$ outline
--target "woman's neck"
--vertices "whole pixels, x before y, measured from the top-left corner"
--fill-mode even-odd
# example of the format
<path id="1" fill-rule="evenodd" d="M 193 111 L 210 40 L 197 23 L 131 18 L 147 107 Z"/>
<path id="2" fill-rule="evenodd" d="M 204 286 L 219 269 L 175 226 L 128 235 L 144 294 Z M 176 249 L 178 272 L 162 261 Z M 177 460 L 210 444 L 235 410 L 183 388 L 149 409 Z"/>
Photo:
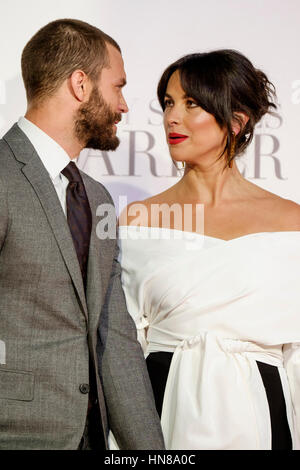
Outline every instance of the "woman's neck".
<path id="1" fill-rule="evenodd" d="M 247 185 L 247 181 L 243 177 L 239 171 L 235 162 L 234 161 L 231 169 L 227 165 L 224 169 L 224 159 L 209 168 L 201 168 L 188 166 L 183 177 L 176 186 L 177 186 L 176 190 L 180 192 L 180 197 L 185 201 L 189 202 L 196 201 L 213 207 L 218 205 L 225 200 L 229 200 L 237 197 L 241 197 Z"/>

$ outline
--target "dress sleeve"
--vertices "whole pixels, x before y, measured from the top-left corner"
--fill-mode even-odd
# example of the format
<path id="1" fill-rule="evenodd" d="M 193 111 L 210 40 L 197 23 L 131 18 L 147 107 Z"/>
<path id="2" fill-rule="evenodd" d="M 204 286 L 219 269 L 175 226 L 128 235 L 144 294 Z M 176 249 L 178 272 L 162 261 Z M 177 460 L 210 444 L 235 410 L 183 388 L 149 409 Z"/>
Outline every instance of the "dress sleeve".
<path id="1" fill-rule="evenodd" d="M 284 364 L 286 370 L 290 388 L 293 410 L 294 423 L 297 439 L 297 449 L 300 445 L 300 342 L 287 344 L 283 346 Z"/>
<path id="2" fill-rule="evenodd" d="M 145 310 L 144 293 L 144 284 L 145 284 L 142 273 L 142 265 L 141 265 L 139 253 L 137 253 L 137 242 L 134 243 L 130 240 L 122 240 L 121 244 L 119 240 L 120 251 L 119 260 L 122 269 L 121 274 L 121 279 L 122 285 L 125 295 L 127 309 L 130 315 L 133 319 L 135 323 L 137 331 L 137 337 L 145 356 L 147 347 L 147 330 L 149 323 Z"/>

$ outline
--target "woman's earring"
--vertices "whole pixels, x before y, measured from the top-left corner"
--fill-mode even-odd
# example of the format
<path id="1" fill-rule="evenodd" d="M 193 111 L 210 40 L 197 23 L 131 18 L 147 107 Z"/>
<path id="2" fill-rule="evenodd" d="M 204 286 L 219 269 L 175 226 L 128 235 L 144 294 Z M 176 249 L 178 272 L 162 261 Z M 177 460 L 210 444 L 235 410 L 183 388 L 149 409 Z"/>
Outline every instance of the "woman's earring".
<path id="1" fill-rule="evenodd" d="M 233 164 L 234 157 L 236 144 L 236 136 L 234 132 L 232 132 L 231 135 L 231 141 L 229 154 L 228 161 L 229 168 L 232 168 Z"/>

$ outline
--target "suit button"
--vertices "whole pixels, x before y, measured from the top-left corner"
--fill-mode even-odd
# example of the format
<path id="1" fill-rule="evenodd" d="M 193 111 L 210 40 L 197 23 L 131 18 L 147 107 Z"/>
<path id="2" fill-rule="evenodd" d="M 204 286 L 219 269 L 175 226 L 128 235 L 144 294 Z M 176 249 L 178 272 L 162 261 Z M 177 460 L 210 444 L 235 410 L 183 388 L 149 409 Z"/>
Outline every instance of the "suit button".
<path id="1" fill-rule="evenodd" d="M 80 383 L 79 389 L 82 394 L 88 394 L 90 389 L 89 384 L 83 384 L 85 383 L 81 384 Z"/>

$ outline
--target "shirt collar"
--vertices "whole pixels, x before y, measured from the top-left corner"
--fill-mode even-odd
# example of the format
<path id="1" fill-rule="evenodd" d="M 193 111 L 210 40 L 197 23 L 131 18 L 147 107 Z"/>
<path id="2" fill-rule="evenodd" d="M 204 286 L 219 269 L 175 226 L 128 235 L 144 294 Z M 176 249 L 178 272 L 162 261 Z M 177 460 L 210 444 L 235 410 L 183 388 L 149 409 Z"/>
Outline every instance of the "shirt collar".
<path id="1" fill-rule="evenodd" d="M 33 123 L 24 117 L 20 117 L 18 121 L 18 125 L 31 142 L 50 176 L 53 181 L 70 162 L 70 158 L 64 149 L 59 144 Z"/>

